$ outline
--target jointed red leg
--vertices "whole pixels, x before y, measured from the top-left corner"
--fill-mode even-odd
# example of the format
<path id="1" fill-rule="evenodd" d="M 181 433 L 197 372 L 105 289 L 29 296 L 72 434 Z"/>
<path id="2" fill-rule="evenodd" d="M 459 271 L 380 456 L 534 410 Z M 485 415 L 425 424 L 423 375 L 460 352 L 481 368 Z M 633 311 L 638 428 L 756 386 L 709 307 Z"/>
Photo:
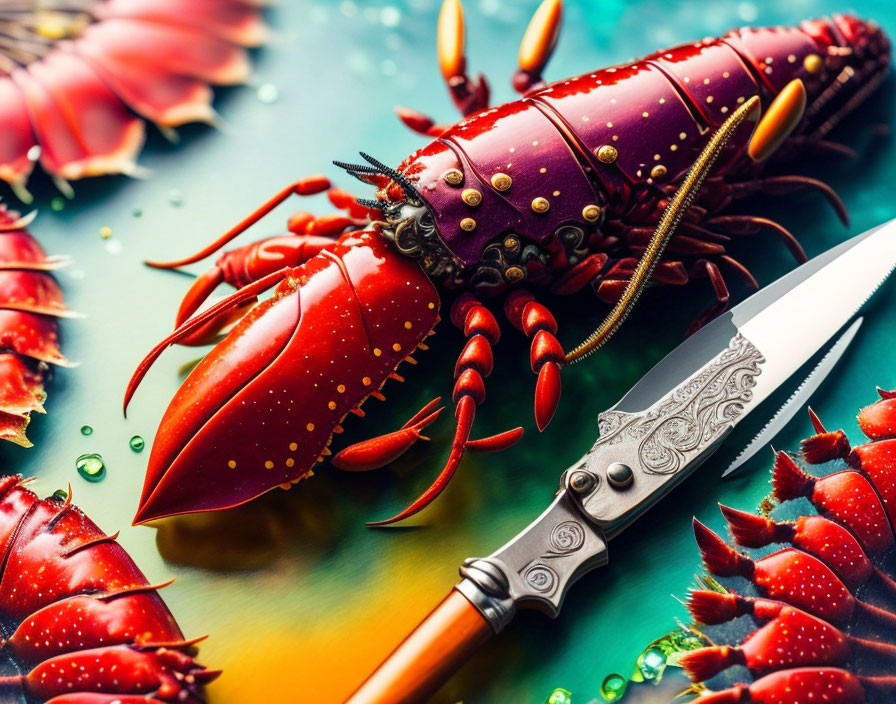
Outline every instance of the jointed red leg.
<path id="1" fill-rule="evenodd" d="M 530 364 L 532 369 L 538 376 L 536 385 L 534 407 L 536 423 L 539 430 L 543 431 L 553 417 L 560 399 L 561 391 L 560 366 L 565 358 L 562 348 L 556 337 L 557 325 L 555 318 L 546 307 L 536 301 L 532 293 L 518 288 L 510 293 L 505 302 L 505 312 L 510 322 L 532 340 L 530 351 Z"/>
<path id="2" fill-rule="evenodd" d="M 346 471 L 366 471 L 380 468 L 390 463 L 402 455 L 419 440 L 430 440 L 419 432 L 436 420 L 444 408 L 436 408 L 442 397 L 437 397 L 406 422 L 399 430 L 358 443 L 345 448 L 335 455 L 331 461 L 333 466 Z"/>
<path id="3" fill-rule="evenodd" d="M 500 338 L 500 329 L 492 313 L 470 294 L 463 294 L 455 301 L 451 311 L 451 320 L 458 327 L 463 329 L 468 341 L 460 355 L 455 370 L 455 384 L 452 398 L 456 404 L 456 415 L 457 423 L 449 457 L 444 467 L 430 487 L 408 507 L 389 519 L 368 523 L 369 526 L 383 526 L 397 522 L 416 514 L 432 502 L 446 487 L 455 473 L 467 447 L 472 441 L 477 449 L 486 450 L 502 449 L 511 445 L 522 435 L 521 429 L 479 440 L 469 441 L 470 433 L 474 420 L 476 407 L 485 401 L 484 377 L 488 376 L 493 367 L 492 347 Z"/>
<path id="4" fill-rule="evenodd" d="M 463 10 L 460 0 L 444 0 L 440 12 L 437 33 L 437 53 L 440 70 L 456 107 L 462 115 L 466 116 L 488 107 L 490 94 L 489 84 L 481 73 L 474 79 L 468 75 L 464 44 L 464 25 Z M 562 14 L 562 0 L 544 0 L 533 16 L 521 42 L 519 53 L 519 70 L 514 74 L 512 82 L 514 89 L 523 94 L 543 84 L 542 73 L 554 49 L 560 30 Z M 400 106 L 396 109 L 399 119 L 412 130 L 426 136 L 437 137 L 451 125 L 438 125 L 432 118 L 416 110 Z"/>

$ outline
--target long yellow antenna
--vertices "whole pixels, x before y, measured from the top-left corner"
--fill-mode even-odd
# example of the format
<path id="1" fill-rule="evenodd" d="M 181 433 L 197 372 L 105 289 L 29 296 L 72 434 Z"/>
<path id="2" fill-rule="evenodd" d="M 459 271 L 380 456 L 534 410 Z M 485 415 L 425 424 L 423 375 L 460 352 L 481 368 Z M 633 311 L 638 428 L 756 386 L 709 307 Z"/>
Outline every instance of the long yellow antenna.
<path id="1" fill-rule="evenodd" d="M 738 107 L 712 136 L 664 211 L 656 230 L 621 296 L 609 314 L 589 337 L 565 356 L 565 364 L 571 365 L 585 358 L 601 347 L 616 331 L 631 311 L 658 263 L 668 242 L 716 160 L 738 127 L 759 105 L 759 97 L 755 96 Z"/>

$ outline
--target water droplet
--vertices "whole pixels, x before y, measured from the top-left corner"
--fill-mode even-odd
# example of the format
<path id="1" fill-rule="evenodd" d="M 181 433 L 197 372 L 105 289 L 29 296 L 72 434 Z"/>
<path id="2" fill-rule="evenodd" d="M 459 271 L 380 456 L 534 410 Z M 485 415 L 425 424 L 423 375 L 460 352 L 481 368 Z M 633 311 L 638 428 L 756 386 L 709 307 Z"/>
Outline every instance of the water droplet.
<path id="1" fill-rule="evenodd" d="M 264 83 L 257 89 L 257 97 L 260 102 L 268 104 L 276 102 L 279 97 L 279 89 L 274 83 Z"/>
<path id="2" fill-rule="evenodd" d="M 90 482 L 99 482 L 105 477 L 106 469 L 104 462 L 100 454 L 94 453 L 90 453 L 79 456 L 76 461 L 76 468 L 79 474 L 86 480 Z"/>
<path id="3" fill-rule="evenodd" d="M 56 196 L 51 199 L 50 205 L 52 210 L 58 212 L 64 209 L 65 205 L 65 201 L 63 198 Z"/>
<path id="4" fill-rule="evenodd" d="M 168 195 L 168 199 L 170 204 L 176 207 L 180 207 L 183 203 L 184 199 L 183 193 L 178 189 L 171 189 Z"/>
<path id="5" fill-rule="evenodd" d="M 105 248 L 108 253 L 115 255 L 120 254 L 123 250 L 123 245 L 120 240 L 115 239 L 111 239 L 106 242 Z"/>
<path id="6" fill-rule="evenodd" d="M 638 668 L 645 680 L 653 680 L 660 676 L 665 668 L 666 660 L 666 655 L 659 647 L 650 647 L 638 658 Z"/>
<path id="7" fill-rule="evenodd" d="M 133 451 L 138 453 L 142 451 L 145 447 L 145 441 L 140 435 L 135 435 L 130 439 L 129 443 L 130 447 Z"/>
<path id="8" fill-rule="evenodd" d="M 81 427 L 80 431 L 82 435 L 87 436 L 91 435 L 93 433 L 93 429 L 90 425 L 85 425 Z"/>
<path id="9" fill-rule="evenodd" d="M 143 212 L 142 208 L 138 207 L 134 207 L 132 211 L 132 213 L 133 217 L 138 218 L 142 216 Z"/>
<path id="10" fill-rule="evenodd" d="M 619 674 L 614 673 L 607 675 L 601 686 L 600 693 L 604 700 L 610 702 L 618 701 L 624 694 L 627 688 L 628 681 Z"/>
<path id="11" fill-rule="evenodd" d="M 68 498 L 68 492 L 62 489 L 58 489 L 53 493 L 52 498 L 59 501 L 66 501 Z"/>
<path id="12" fill-rule="evenodd" d="M 112 235 L 112 231 L 111 227 L 107 226 L 102 226 L 99 231 L 100 235 L 103 239 L 109 239 Z"/>
<path id="13" fill-rule="evenodd" d="M 567 690 L 560 688 L 556 688 L 551 694 L 546 701 L 545 704 L 571 704 L 572 700 L 571 693 Z"/>

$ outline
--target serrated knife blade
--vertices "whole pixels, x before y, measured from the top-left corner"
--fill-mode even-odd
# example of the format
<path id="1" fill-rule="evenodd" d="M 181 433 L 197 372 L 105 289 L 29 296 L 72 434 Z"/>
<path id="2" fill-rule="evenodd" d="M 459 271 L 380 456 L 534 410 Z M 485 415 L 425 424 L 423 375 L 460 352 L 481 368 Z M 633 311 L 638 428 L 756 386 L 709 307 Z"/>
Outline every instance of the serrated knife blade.
<path id="1" fill-rule="evenodd" d="M 842 334 L 799 386 L 762 429 L 737 456 L 723 473 L 722 477 L 728 476 L 742 466 L 785 427 L 823 382 L 840 360 L 855 337 L 864 320 L 861 316 L 855 320 Z"/>

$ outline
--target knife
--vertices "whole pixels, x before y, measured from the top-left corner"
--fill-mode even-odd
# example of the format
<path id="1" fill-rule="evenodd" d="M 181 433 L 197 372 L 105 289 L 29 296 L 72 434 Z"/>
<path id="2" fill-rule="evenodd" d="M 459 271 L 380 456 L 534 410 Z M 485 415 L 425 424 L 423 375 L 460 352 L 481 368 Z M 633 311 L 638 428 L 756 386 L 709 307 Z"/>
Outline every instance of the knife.
<path id="1" fill-rule="evenodd" d="M 846 325 L 896 266 L 896 223 L 895 219 L 847 241 L 809 261 L 763 289 L 686 340 L 649 371 L 614 407 L 598 415 L 599 436 L 593 447 L 560 477 L 560 487 L 551 505 L 522 532 L 487 558 L 468 558 L 460 569 L 461 580 L 348 700 L 345 704 L 414 704 L 424 701 L 483 643 L 503 629 L 520 608 L 538 608 L 555 618 L 570 585 L 585 573 L 608 562 L 607 543 L 686 478 L 713 453 L 739 423 L 819 351 Z"/>

